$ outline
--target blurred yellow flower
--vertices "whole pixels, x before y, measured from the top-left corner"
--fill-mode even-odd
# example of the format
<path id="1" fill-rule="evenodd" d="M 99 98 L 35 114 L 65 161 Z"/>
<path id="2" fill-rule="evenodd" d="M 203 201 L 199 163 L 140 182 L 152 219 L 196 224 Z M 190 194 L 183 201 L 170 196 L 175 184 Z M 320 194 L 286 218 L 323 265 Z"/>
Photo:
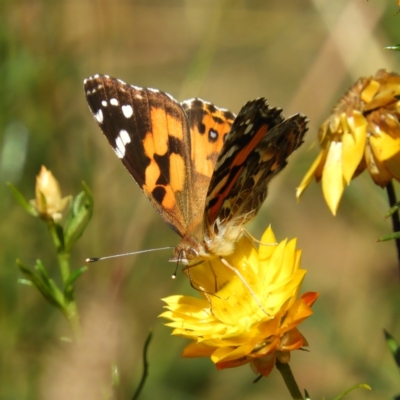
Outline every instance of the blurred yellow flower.
<path id="1" fill-rule="evenodd" d="M 36 182 L 35 193 L 36 199 L 31 201 L 32 205 L 36 208 L 42 218 L 57 221 L 62 218 L 61 212 L 66 206 L 70 200 L 70 196 L 62 198 L 61 195 L 61 190 L 58 182 L 50 171 L 46 169 L 43 165 L 40 171 L 36 178 Z"/>
<path id="2" fill-rule="evenodd" d="M 384 188 L 392 178 L 400 181 L 400 99 L 400 76 L 395 73 L 389 73 L 384 70 L 379 70 L 374 77 L 360 78 L 334 108 L 330 117 L 324 122 L 320 128 L 318 136 L 321 151 L 297 189 L 296 195 L 298 199 L 315 175 L 317 181 L 322 180 L 322 188 L 325 199 L 331 211 L 335 215 L 345 187 L 354 178 L 367 168 L 374 182 Z"/>
<path id="3" fill-rule="evenodd" d="M 309 292 L 298 298 L 301 283 L 306 272 L 300 268 L 301 250 L 296 250 L 296 240 L 285 240 L 277 245 L 260 245 L 259 251 L 248 237 L 244 236 L 238 243 L 234 254 L 224 259 L 237 270 L 237 274 L 216 258 L 190 269 L 189 273 L 192 284 L 199 289 L 202 299 L 180 295 L 173 296 L 163 299 L 167 303 L 166 310 L 160 316 L 172 321 L 166 324 L 174 329 L 172 334 L 181 336 L 194 340 L 183 350 L 183 357 L 210 357 L 218 369 L 230 368 L 249 363 L 255 372 L 267 377 L 273 368 L 276 360 L 286 363 L 290 361 L 290 351 L 307 346 L 307 341 L 298 330 L 296 326 L 312 314 L 310 307 L 317 298 L 317 293 Z M 273 231 L 269 227 L 261 239 L 261 243 L 276 243 Z"/>

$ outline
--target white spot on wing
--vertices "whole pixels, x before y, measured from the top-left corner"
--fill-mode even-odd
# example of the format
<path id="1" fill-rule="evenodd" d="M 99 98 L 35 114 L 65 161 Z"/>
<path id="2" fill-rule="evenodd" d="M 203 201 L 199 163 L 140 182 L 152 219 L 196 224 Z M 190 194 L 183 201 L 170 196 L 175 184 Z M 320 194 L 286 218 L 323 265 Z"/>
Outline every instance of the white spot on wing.
<path id="1" fill-rule="evenodd" d="M 100 108 L 96 114 L 94 114 L 94 116 L 97 121 L 97 122 L 101 124 L 103 121 L 103 113 L 101 109 Z"/>
<path id="2" fill-rule="evenodd" d="M 123 145 L 127 145 L 126 144 L 131 142 L 131 139 L 127 131 L 125 130 L 121 130 L 119 133 L 119 138 L 121 138 Z"/>
<path id="3" fill-rule="evenodd" d="M 116 146 L 114 149 L 116 153 L 119 158 L 123 158 L 125 154 L 125 145 L 123 142 L 123 141 L 119 135 L 115 140 Z"/>
<path id="4" fill-rule="evenodd" d="M 118 106 L 119 104 L 118 100 L 115 98 L 111 98 L 110 100 L 110 104 L 114 106 Z"/>
<path id="5" fill-rule="evenodd" d="M 114 150 L 115 152 L 118 157 L 118 158 L 122 159 L 124 157 L 124 153 L 123 155 L 118 148 L 114 148 Z"/>
<path id="6" fill-rule="evenodd" d="M 157 89 L 152 88 L 148 88 L 148 91 L 150 91 L 154 93 L 159 93 L 159 90 Z"/>
<path id="7" fill-rule="evenodd" d="M 129 105 L 126 105 L 122 106 L 122 111 L 124 115 L 126 118 L 130 118 L 133 114 L 133 110 L 132 106 L 128 104 Z"/>
<path id="8" fill-rule="evenodd" d="M 103 107 L 106 107 L 107 105 L 107 101 L 103 100 L 102 101 L 101 103 Z"/>
<path id="9" fill-rule="evenodd" d="M 122 81 L 124 80 L 118 79 L 116 80 L 121 84 L 126 85 L 126 82 Z"/>
<path id="10" fill-rule="evenodd" d="M 247 127 L 244 132 L 245 135 L 249 133 L 253 128 L 253 124 L 249 123 Z"/>

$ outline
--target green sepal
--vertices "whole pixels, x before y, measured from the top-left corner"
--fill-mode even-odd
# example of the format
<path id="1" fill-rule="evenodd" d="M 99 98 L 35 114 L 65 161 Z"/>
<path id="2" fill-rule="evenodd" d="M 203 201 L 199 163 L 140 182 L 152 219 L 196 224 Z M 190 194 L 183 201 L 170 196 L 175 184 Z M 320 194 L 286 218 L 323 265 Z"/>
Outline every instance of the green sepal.
<path id="1" fill-rule="evenodd" d="M 35 207 L 25 198 L 22 194 L 12 183 L 8 182 L 6 183 L 10 190 L 14 198 L 22 207 L 26 212 L 35 217 L 39 217 L 39 213 Z"/>
<path id="2" fill-rule="evenodd" d="M 23 265 L 21 261 L 17 259 L 16 262 L 18 267 L 24 275 L 26 275 L 29 279 L 32 282 L 47 301 L 63 311 L 63 313 L 65 309 L 64 296 L 63 294 L 54 282 L 48 275 L 46 270 L 44 266 L 40 260 L 36 260 L 35 271 Z"/>
<path id="3" fill-rule="evenodd" d="M 65 224 L 64 231 L 66 248 L 68 252 L 74 243 L 80 238 L 87 226 L 91 218 L 93 211 L 93 197 L 91 192 L 85 182 L 81 182 L 84 190 L 75 197 L 71 203 L 69 212 Z"/>

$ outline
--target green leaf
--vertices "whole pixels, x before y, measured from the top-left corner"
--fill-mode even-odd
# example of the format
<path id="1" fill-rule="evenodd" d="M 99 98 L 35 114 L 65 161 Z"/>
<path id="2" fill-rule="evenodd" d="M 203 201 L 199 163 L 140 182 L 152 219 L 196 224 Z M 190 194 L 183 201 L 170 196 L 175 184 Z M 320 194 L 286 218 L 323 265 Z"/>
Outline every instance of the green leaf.
<path id="1" fill-rule="evenodd" d="M 7 185 L 11 191 L 12 194 L 14 198 L 22 207 L 27 212 L 31 215 L 35 217 L 36 217 L 40 216 L 37 210 L 22 194 L 12 183 L 8 182 L 7 181 Z"/>
<path id="2" fill-rule="evenodd" d="M 111 383 L 112 387 L 116 388 L 120 386 L 121 380 L 120 374 L 119 371 L 117 364 L 113 363 L 111 366 Z"/>
<path id="3" fill-rule="evenodd" d="M 58 288 L 52 279 L 50 279 L 45 268 L 40 260 L 37 260 L 35 267 L 35 271 L 29 268 L 22 264 L 21 260 L 16 260 L 17 265 L 23 274 L 28 277 L 30 282 L 34 285 L 48 302 L 60 309 L 64 312 L 64 297 L 62 293 Z"/>
<path id="4" fill-rule="evenodd" d="M 365 384 L 356 384 L 343 392 L 333 399 L 334 400 L 339 400 L 343 398 L 348 394 L 353 391 L 357 389 L 363 389 L 371 391 L 372 389 L 369 385 Z"/>
<path id="5" fill-rule="evenodd" d="M 390 240 L 400 239 L 400 232 L 396 232 L 386 235 L 383 236 L 378 239 L 377 242 L 389 241 Z"/>
<path id="6" fill-rule="evenodd" d="M 398 367 L 400 368 L 400 347 L 399 345 L 392 335 L 385 330 L 384 331 L 384 332 L 386 343 Z"/>
<path id="7" fill-rule="evenodd" d="M 84 190 L 76 196 L 71 203 L 70 210 L 66 221 L 64 230 L 65 234 L 65 241 L 67 250 L 70 250 L 73 244 L 80 238 L 87 226 L 91 218 L 93 211 L 93 199 L 92 194 L 90 190 L 84 182 L 82 183 Z"/>
<path id="8" fill-rule="evenodd" d="M 391 207 L 385 216 L 385 218 L 387 218 L 391 216 L 396 212 L 399 210 L 400 202 L 398 202 L 392 207 Z M 400 95 L 399 98 L 400 100 Z"/>
<path id="9" fill-rule="evenodd" d="M 81 274 L 87 271 L 88 267 L 86 266 L 82 266 L 71 273 L 65 283 L 64 292 L 65 296 L 68 297 L 70 296 L 73 290 L 73 286 L 74 282 L 78 279 Z"/>
<path id="10" fill-rule="evenodd" d="M 32 281 L 27 279 L 19 278 L 18 281 L 18 283 L 28 286 L 33 286 L 33 285 Z"/>
<path id="11" fill-rule="evenodd" d="M 399 51 L 400 49 L 400 44 L 398 44 L 394 45 L 387 46 L 384 48 L 388 50 L 392 50 Z"/>

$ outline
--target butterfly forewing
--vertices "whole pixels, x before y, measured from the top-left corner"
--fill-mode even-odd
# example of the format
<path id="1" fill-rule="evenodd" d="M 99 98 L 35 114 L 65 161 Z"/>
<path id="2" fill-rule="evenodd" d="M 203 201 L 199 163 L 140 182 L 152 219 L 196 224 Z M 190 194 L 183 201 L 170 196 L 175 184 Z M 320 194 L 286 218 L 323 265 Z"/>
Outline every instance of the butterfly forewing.
<path id="1" fill-rule="evenodd" d="M 122 81 L 102 75 L 96 75 L 84 81 L 85 92 L 90 109 L 107 139 L 120 159 L 166 222 L 182 237 L 185 233 L 192 213 L 191 208 L 192 203 L 189 198 L 189 189 L 192 185 L 192 175 L 190 155 L 190 135 L 187 117 L 180 104 L 169 95 L 158 90 L 142 88 L 126 84 Z"/>
<path id="2" fill-rule="evenodd" d="M 225 109 L 219 108 L 210 103 L 197 98 L 195 99 L 187 100 L 181 103 L 187 115 L 189 123 L 191 135 L 191 155 L 192 177 L 193 187 L 191 191 L 191 197 L 193 201 L 193 215 L 198 217 L 193 222 L 201 224 L 203 219 L 207 190 L 213 173 L 216 161 L 236 115 Z"/>

